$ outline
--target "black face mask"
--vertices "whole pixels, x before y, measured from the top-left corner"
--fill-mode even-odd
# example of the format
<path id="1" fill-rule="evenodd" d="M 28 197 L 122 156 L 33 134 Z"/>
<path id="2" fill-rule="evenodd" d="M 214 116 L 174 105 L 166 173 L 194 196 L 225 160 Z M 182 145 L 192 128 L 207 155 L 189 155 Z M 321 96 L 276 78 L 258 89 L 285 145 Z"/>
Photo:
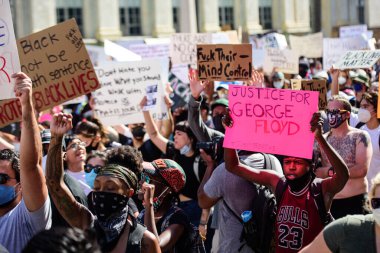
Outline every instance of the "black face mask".
<path id="1" fill-rule="evenodd" d="M 132 134 L 134 138 L 138 140 L 142 140 L 144 138 L 146 131 L 146 129 L 142 126 L 137 126 L 132 129 Z"/>
<path id="2" fill-rule="evenodd" d="M 214 129 L 223 133 L 225 133 L 225 130 L 222 123 L 222 119 L 223 115 L 221 114 L 219 114 L 213 117 L 212 118 L 213 123 L 214 125 Z"/>
<path id="3" fill-rule="evenodd" d="M 86 147 L 86 153 L 89 154 L 93 151 L 97 150 L 99 145 L 99 144 L 98 142 L 94 148 L 93 146 L 93 142 L 92 140 L 90 145 Z"/>
<path id="4" fill-rule="evenodd" d="M 123 210 L 127 205 L 129 198 L 126 196 L 120 194 L 107 192 L 95 191 L 91 191 L 88 197 L 89 208 L 94 215 L 96 215 L 99 220 L 104 221 Z"/>
<path id="5" fill-rule="evenodd" d="M 313 176 L 311 168 L 310 168 L 308 172 L 307 172 L 302 176 L 298 178 L 294 179 L 291 180 L 287 179 L 287 182 L 293 192 L 298 192 L 302 190 L 310 181 L 310 180 L 312 177 Z"/>

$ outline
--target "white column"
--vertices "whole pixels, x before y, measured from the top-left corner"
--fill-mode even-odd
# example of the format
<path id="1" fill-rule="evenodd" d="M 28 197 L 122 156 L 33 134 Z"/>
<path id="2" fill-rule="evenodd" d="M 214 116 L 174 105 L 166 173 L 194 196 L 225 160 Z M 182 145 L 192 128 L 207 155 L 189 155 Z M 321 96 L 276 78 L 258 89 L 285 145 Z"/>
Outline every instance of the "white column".
<path id="1" fill-rule="evenodd" d="M 200 32 L 216 32 L 220 31 L 219 21 L 219 17 L 218 0 L 199 0 L 198 3 L 199 4 L 198 8 L 200 27 Z"/>
<path id="2" fill-rule="evenodd" d="M 92 0 L 96 8 L 96 15 L 97 23 L 96 38 L 100 40 L 109 39 L 116 39 L 122 36 L 122 33 L 120 29 L 119 6 L 119 0 Z"/>
<path id="3" fill-rule="evenodd" d="M 380 6 L 380 1 L 378 0 L 366 0 L 365 5 L 365 19 L 367 26 L 368 24 L 369 29 L 372 28 L 380 28 L 380 20 L 379 16 Z"/>
<path id="4" fill-rule="evenodd" d="M 310 6 L 309 0 L 286 0 L 288 1 L 280 0 L 273 0 L 272 12 L 273 26 L 274 29 L 282 30 L 282 32 L 295 33 L 303 33 L 311 31 L 310 24 Z"/>
<path id="5" fill-rule="evenodd" d="M 82 10 L 83 16 L 83 33 L 84 31 L 83 37 L 88 38 L 95 38 L 96 36 L 97 29 L 98 25 L 97 10 L 94 6 L 94 0 L 83 0 L 83 6 Z"/>
<path id="6" fill-rule="evenodd" d="M 240 26 L 242 27 L 242 31 L 247 33 L 250 34 L 258 33 L 262 32 L 262 26 L 260 25 L 259 16 L 259 4 L 258 0 L 235 0 L 234 3 L 234 18 L 236 26 L 236 29 L 239 25 Z"/>
<path id="7" fill-rule="evenodd" d="M 197 33 L 197 22 L 196 9 L 195 0 L 180 0 L 179 14 L 180 32 L 185 33 Z"/>
<path id="8" fill-rule="evenodd" d="M 332 16 L 333 13 L 337 13 L 335 11 L 336 9 L 332 8 L 335 6 L 334 2 L 336 1 L 325 0 L 321 0 L 321 26 L 324 37 L 331 37 L 333 24 L 333 19 L 335 19 L 336 15 L 334 15 Z"/>
<path id="9" fill-rule="evenodd" d="M 166 0 L 165 1 L 159 0 L 141 0 L 141 13 L 142 31 L 143 35 L 147 36 L 162 37 L 167 37 L 171 35 L 171 34 L 175 32 L 173 24 L 172 1 Z"/>

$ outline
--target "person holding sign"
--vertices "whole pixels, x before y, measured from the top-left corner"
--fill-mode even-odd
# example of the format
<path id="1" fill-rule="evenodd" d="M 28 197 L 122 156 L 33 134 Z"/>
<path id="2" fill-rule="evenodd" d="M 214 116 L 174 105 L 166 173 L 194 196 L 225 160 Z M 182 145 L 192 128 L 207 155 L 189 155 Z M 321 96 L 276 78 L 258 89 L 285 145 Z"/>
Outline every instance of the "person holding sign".
<path id="1" fill-rule="evenodd" d="M 284 157 L 283 162 L 283 169 L 285 177 L 272 170 L 259 170 L 243 164 L 239 160 L 235 149 L 225 148 L 224 158 L 227 170 L 247 180 L 269 187 L 275 194 L 278 201 L 277 208 L 278 211 L 275 226 L 276 253 L 286 253 L 297 252 L 312 241 L 331 219 L 329 212 L 331 204 L 333 200 L 333 196 L 341 190 L 347 182 L 349 175 L 348 169 L 343 160 L 325 139 L 322 134 L 322 120 L 319 113 L 314 113 L 310 123 L 311 129 L 318 143 L 326 153 L 336 173 L 333 177 L 322 180 L 315 177 L 313 172 L 314 166 L 313 160 L 296 157 Z M 229 127 L 233 127 L 233 122 L 230 114 L 227 114 L 223 122 Z"/>
<path id="2" fill-rule="evenodd" d="M 18 98 L 21 105 L 23 127 L 21 132 L 20 151 L 21 156 L 8 149 L 0 150 L 0 243 L 11 252 L 19 253 L 27 243 L 30 238 L 41 230 L 50 228 L 52 216 L 50 201 L 48 195 L 48 191 L 42 169 L 42 147 L 40 133 L 35 115 L 35 110 L 32 98 L 32 80 L 25 74 L 21 72 L 11 76 L 15 79 L 15 93 Z"/>
<path id="3" fill-rule="evenodd" d="M 349 126 L 348 120 L 350 119 L 351 111 L 351 104 L 345 99 L 338 96 L 334 96 L 328 103 L 326 113 L 331 130 L 324 135 L 327 141 L 339 154 L 343 158 L 349 169 L 350 173 L 350 177 L 343 189 L 337 193 L 332 204 L 331 209 L 333 217 L 337 219 L 345 216 L 348 214 L 362 214 L 366 212 L 365 207 L 367 198 L 368 184 L 366 177 L 369 165 L 372 155 L 372 149 L 371 140 L 367 132 L 354 128 Z M 335 176 L 336 168 L 332 165 L 331 161 L 325 151 L 320 151 L 321 146 L 317 146 L 316 151 L 321 154 L 322 167 L 317 168 L 316 175 L 321 178 L 330 178 Z"/>

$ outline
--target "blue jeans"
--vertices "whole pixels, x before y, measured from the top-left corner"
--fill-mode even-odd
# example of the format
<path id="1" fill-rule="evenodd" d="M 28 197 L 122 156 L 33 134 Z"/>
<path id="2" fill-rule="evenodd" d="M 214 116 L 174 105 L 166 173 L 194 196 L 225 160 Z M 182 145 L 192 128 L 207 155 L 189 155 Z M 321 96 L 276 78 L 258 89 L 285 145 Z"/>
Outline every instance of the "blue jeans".
<path id="1" fill-rule="evenodd" d="M 189 219 L 192 224 L 197 227 L 199 226 L 202 210 L 198 205 L 198 202 L 195 200 L 191 200 L 189 201 L 180 202 L 179 204 L 179 207 L 185 212 Z"/>

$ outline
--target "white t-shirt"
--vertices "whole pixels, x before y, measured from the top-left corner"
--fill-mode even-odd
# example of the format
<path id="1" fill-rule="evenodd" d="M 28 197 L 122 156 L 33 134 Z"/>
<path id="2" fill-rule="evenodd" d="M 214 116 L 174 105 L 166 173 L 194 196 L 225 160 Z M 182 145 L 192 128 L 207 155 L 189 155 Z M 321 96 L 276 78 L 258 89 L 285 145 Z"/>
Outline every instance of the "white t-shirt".
<path id="1" fill-rule="evenodd" d="M 379 144 L 380 126 L 375 129 L 370 129 L 365 125 L 364 125 L 359 129 L 366 131 L 370 135 L 373 151 L 373 153 L 368 172 L 367 173 L 367 177 L 369 184 L 369 190 L 371 187 L 371 181 L 376 175 L 376 174 L 380 172 L 380 151 Z"/>
<path id="2" fill-rule="evenodd" d="M 29 212 L 23 200 L 14 208 L 10 211 L 4 215 L 0 217 L 0 244 L 4 246 L 9 252 L 13 253 L 17 253 L 21 252 L 29 240 L 36 234 L 40 231 L 46 229 L 50 229 L 52 222 L 52 214 L 50 200 L 48 196 L 43 206 L 38 210 L 34 212 Z"/>
<path id="3" fill-rule="evenodd" d="M 69 170 L 66 170 L 66 173 L 70 176 L 77 180 L 84 192 L 85 192 L 86 196 L 92 191 L 91 187 L 86 183 L 85 174 L 85 172 L 84 171 L 78 172 L 73 172 Z"/>

